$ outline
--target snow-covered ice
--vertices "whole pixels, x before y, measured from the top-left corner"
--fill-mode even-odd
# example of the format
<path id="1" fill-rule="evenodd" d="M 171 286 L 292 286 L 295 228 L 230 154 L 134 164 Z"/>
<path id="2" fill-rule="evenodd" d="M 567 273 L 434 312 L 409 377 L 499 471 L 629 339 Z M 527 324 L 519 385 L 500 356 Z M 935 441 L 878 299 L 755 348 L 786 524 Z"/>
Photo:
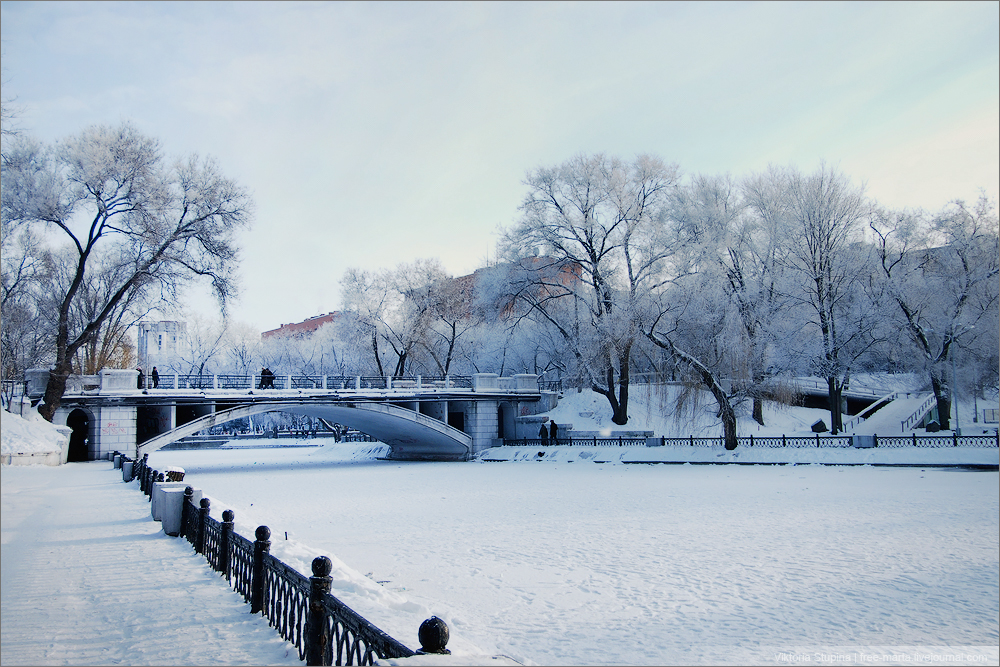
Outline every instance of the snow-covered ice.
<path id="1" fill-rule="evenodd" d="M 343 460 L 351 447 L 341 445 L 313 449 L 157 452 L 152 464 L 183 463 L 191 481 L 213 496 L 213 512 L 232 507 L 245 535 L 260 523 L 272 527 L 274 553 L 303 571 L 316 554 L 336 555 L 340 574 L 333 592 L 395 637 L 407 642 L 422 619 L 434 613 L 448 621 L 457 650 L 506 655 L 521 662 L 543 664 L 776 664 L 779 652 L 898 646 L 996 646 L 998 639 L 998 473 L 945 469 L 802 466 L 658 466 L 580 463 L 406 463 Z"/>

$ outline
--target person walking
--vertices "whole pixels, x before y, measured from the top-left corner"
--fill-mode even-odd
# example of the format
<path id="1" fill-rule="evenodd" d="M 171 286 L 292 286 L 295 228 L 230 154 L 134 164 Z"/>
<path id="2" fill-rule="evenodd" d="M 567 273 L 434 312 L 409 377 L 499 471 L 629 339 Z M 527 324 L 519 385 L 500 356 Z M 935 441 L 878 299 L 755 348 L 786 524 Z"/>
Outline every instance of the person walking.
<path id="1" fill-rule="evenodd" d="M 549 430 L 550 444 L 554 445 L 558 445 L 557 436 L 557 425 L 554 420 L 550 420 Z"/>
<path id="2" fill-rule="evenodd" d="M 145 377 L 141 367 L 137 367 L 138 374 L 137 381 L 137 389 L 145 389 Z"/>
<path id="3" fill-rule="evenodd" d="M 539 433 L 539 437 L 543 446 L 548 444 L 548 437 L 549 435 L 547 425 L 543 422 L 541 425 Z"/>
<path id="4" fill-rule="evenodd" d="M 151 377 L 154 389 L 158 387 L 159 375 L 156 367 L 154 366 L 151 372 Z"/>

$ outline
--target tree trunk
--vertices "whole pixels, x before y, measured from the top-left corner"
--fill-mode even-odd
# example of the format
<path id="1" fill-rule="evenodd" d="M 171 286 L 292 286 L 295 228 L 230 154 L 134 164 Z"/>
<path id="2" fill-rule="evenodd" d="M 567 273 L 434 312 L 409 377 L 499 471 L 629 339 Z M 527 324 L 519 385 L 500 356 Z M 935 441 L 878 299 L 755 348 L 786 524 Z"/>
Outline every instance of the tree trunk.
<path id="1" fill-rule="evenodd" d="M 67 357 L 50 371 L 42 403 L 38 408 L 39 414 L 48 421 L 52 422 L 55 413 L 61 404 L 61 399 L 65 391 L 68 378 L 72 371 L 71 364 Z"/>
<path id="2" fill-rule="evenodd" d="M 676 347 L 669 338 L 661 337 L 651 332 L 646 336 L 658 346 L 669 351 L 675 358 L 691 366 L 700 376 L 704 384 L 710 391 L 717 402 L 719 409 L 718 413 L 724 427 L 724 445 L 727 450 L 734 450 L 738 447 L 737 430 L 737 420 L 735 412 L 725 390 L 715 377 L 711 370 L 696 358 Z"/>
<path id="3" fill-rule="evenodd" d="M 945 379 L 936 375 L 932 369 L 931 374 L 931 384 L 937 402 L 938 412 L 938 419 L 941 429 L 946 430 L 950 430 L 950 414 L 952 406 L 951 393 L 951 388 Z"/>
<path id="4" fill-rule="evenodd" d="M 831 418 L 831 434 L 836 435 L 843 430 L 843 421 L 841 409 L 842 397 L 842 386 L 836 377 L 828 377 L 828 401 Z"/>

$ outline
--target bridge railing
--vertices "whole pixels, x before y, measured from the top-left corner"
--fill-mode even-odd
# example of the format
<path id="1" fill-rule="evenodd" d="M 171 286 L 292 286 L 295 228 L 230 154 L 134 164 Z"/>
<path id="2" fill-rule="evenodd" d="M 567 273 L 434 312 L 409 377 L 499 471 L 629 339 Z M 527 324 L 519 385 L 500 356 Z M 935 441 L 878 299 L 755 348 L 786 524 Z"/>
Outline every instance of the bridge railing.
<path id="1" fill-rule="evenodd" d="M 377 390 L 381 391 L 444 390 L 458 390 L 484 392 L 535 393 L 539 391 L 538 375 L 518 374 L 511 377 L 499 377 L 495 374 L 479 373 L 474 375 L 416 376 L 391 377 L 387 376 L 343 376 L 312 374 L 296 374 L 275 375 L 265 378 L 258 374 L 247 375 L 196 373 L 181 374 L 173 373 L 159 373 L 155 386 L 152 377 L 143 375 L 141 387 L 138 382 L 138 371 L 126 369 L 102 369 L 98 375 L 88 376 L 71 375 L 67 385 L 67 394 L 117 393 L 136 391 L 189 390 L 206 391 L 210 390 L 233 391 L 272 389 L 277 390 L 307 390 L 344 391 Z M 41 398 L 50 372 L 46 369 L 32 369 L 26 373 L 25 393 L 32 398 Z M 546 384 L 546 390 L 562 389 L 561 381 Z M 13 383 L 4 383 L 5 399 L 13 388 Z"/>
<path id="2" fill-rule="evenodd" d="M 693 436 L 679 438 L 644 438 L 612 437 L 605 438 L 587 437 L 559 437 L 557 442 L 547 439 L 534 438 L 504 439 L 503 446 L 541 446 L 562 445 L 585 446 L 645 446 L 654 443 L 661 446 L 708 447 L 724 446 L 724 439 L 720 437 L 697 437 Z M 918 447 L 930 448 L 959 447 L 1000 448 L 1000 434 L 972 436 L 944 435 L 940 436 L 913 436 L 871 436 L 871 446 L 879 448 Z M 817 434 L 813 436 L 760 436 L 738 437 L 739 447 L 790 448 L 843 448 L 855 446 L 855 435 L 824 436 Z"/>
<path id="3" fill-rule="evenodd" d="M 194 502 L 194 488 L 185 488 L 179 536 L 187 540 L 251 607 L 251 613 L 261 613 L 281 637 L 295 646 L 300 659 L 311 665 L 372 665 L 375 661 L 412 657 L 415 652 L 377 627 L 330 593 L 332 562 L 325 555 L 312 560 L 313 577 L 306 577 L 270 553 L 270 529 L 266 526 L 258 526 L 253 542 L 234 531 L 235 512 L 224 510 L 221 523 L 210 516 L 211 499 L 203 497 L 197 506 Z M 418 636 L 422 645 L 420 653 L 446 653 L 448 630 L 440 619 L 433 617 L 421 624 Z M 154 481 L 163 481 L 163 474 L 150 468 L 145 456 L 134 464 L 142 493 L 151 497 Z"/>

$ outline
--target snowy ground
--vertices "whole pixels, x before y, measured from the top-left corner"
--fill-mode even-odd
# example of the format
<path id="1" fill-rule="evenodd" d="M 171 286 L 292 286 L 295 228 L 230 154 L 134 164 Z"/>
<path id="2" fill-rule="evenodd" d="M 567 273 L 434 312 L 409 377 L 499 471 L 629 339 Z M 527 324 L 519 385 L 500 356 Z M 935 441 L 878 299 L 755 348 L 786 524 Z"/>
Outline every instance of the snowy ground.
<path id="1" fill-rule="evenodd" d="M 165 535 L 150 517 L 148 501 L 107 462 L 2 467 L 0 478 L 2 517 L 0 534 L 0 665 L 187 665 L 236 664 L 300 665 L 295 648 L 281 639 L 262 617 L 249 615 L 247 607 L 185 542 Z M 4 438 L 11 420 L 4 416 Z"/>
<path id="2" fill-rule="evenodd" d="M 450 623 L 455 664 L 470 662 L 469 656 L 502 655 L 529 664 L 998 664 L 1000 489 L 998 472 L 940 468 L 796 465 L 628 465 L 567 453 L 544 462 L 403 463 L 376 460 L 386 451 L 382 445 L 324 445 L 318 447 L 155 452 L 150 458 L 153 467 L 183 466 L 187 480 L 212 499 L 212 516 L 233 508 L 238 532 L 251 537 L 257 524 L 271 527 L 274 554 L 306 574 L 313 556 L 329 555 L 334 562 L 334 594 L 395 637 L 415 648 L 419 622 L 435 613 Z M 33 664 L 140 664 L 136 659 L 92 652 L 108 642 L 128 642 L 115 627 L 158 623 L 165 610 L 140 606 L 123 621 L 121 614 L 138 604 L 130 587 L 120 600 L 93 595 L 72 606 L 80 634 L 50 639 L 40 628 L 63 626 L 55 609 L 17 602 L 25 589 L 38 599 L 47 572 L 66 562 L 65 575 L 83 586 L 119 575 L 122 562 L 144 569 L 148 584 L 185 576 L 183 590 L 221 584 L 181 541 L 158 534 L 135 482 L 126 486 L 107 462 L 53 467 L 3 468 L 3 664 L 19 664 L 8 645 L 10 615 L 35 629 L 46 654 Z M 145 664 L 239 663 L 240 659 L 212 655 L 214 638 L 198 635 L 177 659 L 143 654 Z M 78 523 L 115 531 L 97 567 L 86 565 L 91 544 L 81 536 L 55 539 L 58 531 Z M 812 416 L 785 409 L 770 415 L 778 434 L 798 435 L 789 424 L 810 422 Z M 556 421 L 602 420 L 567 399 Z M 61 490 L 73 470 L 96 470 L 94 480 L 70 493 Z M 176 614 L 161 622 L 166 628 L 202 627 L 196 615 Z M 267 643 L 251 662 L 281 663 L 289 658 Z M 240 640 L 247 617 L 236 614 L 224 626 Z M 77 498 L 94 498 L 95 507 L 72 509 Z M 28 558 L 26 543 L 43 555 L 40 566 Z M 138 546 L 159 548 L 155 555 L 137 552 Z M 77 659 L 72 641 L 88 647 Z"/>

